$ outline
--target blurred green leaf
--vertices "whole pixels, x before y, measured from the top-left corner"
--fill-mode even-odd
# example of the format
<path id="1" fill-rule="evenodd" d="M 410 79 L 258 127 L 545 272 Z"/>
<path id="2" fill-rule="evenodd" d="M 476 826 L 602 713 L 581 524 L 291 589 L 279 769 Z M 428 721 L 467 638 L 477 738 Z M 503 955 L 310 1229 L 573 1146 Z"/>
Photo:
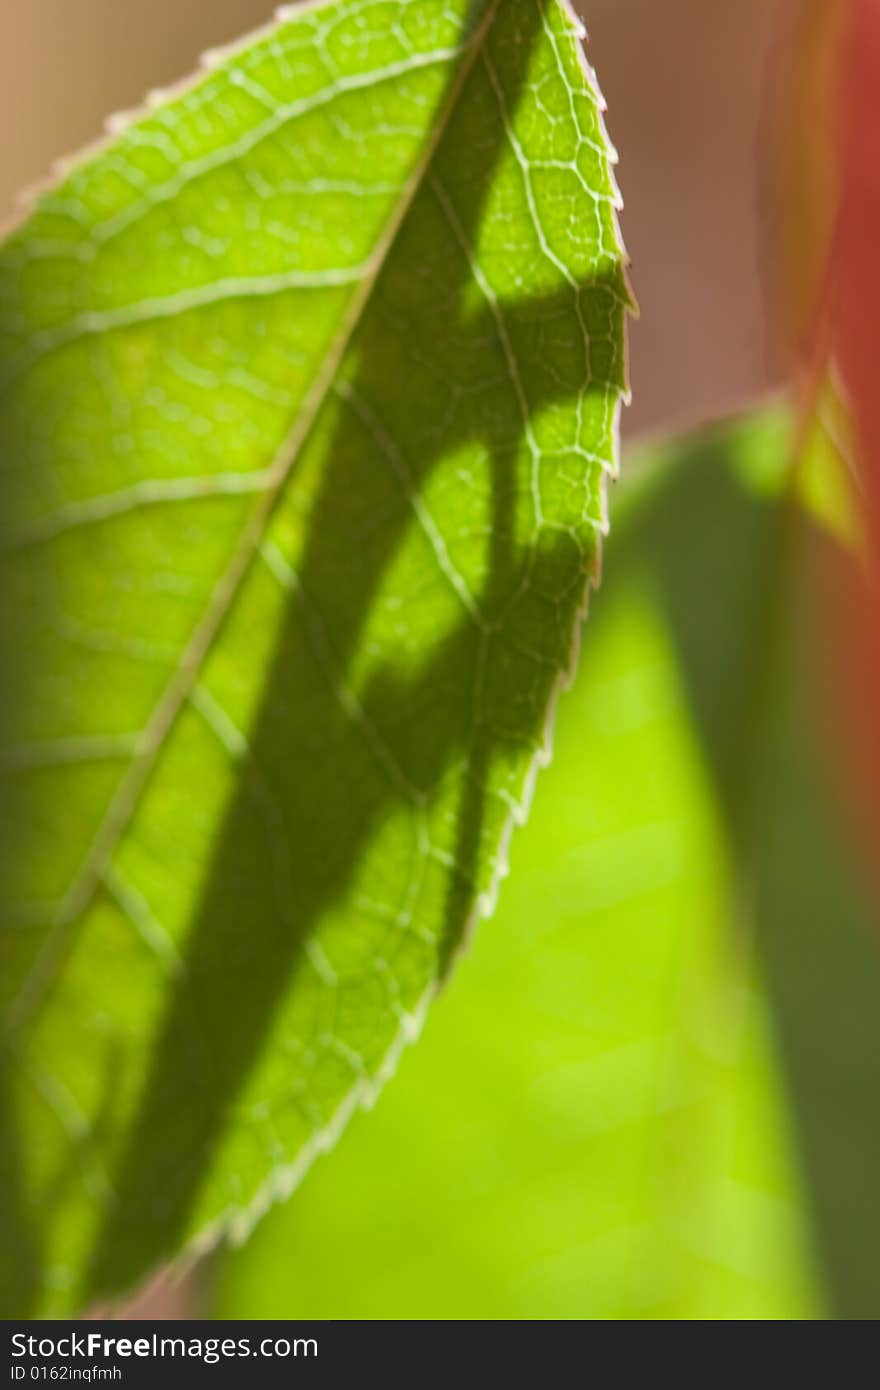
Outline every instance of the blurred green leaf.
<path id="1" fill-rule="evenodd" d="M 623 320 L 628 300 L 601 102 L 582 60 L 579 29 L 561 0 L 338 0 L 294 11 L 182 93 L 173 94 L 71 170 L 6 244 L 0 260 L 0 449 L 3 458 L 2 651 L 4 932 L 3 1217 L 0 1300 L 6 1312 L 73 1310 L 91 1295 L 128 1288 L 155 1262 L 231 1228 L 241 1232 L 333 1141 L 352 1108 L 386 1077 L 472 919 L 491 904 L 513 822 L 522 815 L 595 567 L 624 373 Z"/>
<path id="2" fill-rule="evenodd" d="M 491 1318 L 809 1318 L 880 1313 L 874 1186 L 880 1160 L 880 1124 L 871 1103 L 880 1039 L 880 955 L 822 761 L 810 704 L 815 678 L 802 650 L 813 629 L 801 622 L 810 524 L 792 509 L 787 480 L 789 445 L 785 414 L 770 411 L 628 461 L 582 672 L 560 707 L 554 758 L 529 824 L 513 845 L 513 875 L 495 920 L 479 936 L 390 1093 L 247 1246 L 218 1262 L 211 1310 L 225 1316 Z"/>

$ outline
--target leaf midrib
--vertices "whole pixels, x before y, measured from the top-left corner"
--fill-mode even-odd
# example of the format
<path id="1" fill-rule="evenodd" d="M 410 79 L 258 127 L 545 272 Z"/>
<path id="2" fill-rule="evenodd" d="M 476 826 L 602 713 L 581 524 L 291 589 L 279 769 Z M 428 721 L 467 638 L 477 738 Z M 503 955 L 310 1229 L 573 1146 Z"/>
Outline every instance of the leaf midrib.
<path id="1" fill-rule="evenodd" d="M 335 340 L 322 361 L 312 385 L 284 442 L 266 472 L 267 483 L 241 536 L 230 563 L 214 589 L 205 612 L 185 648 L 171 678 L 145 726 L 141 751 L 123 776 L 84 859 L 61 902 L 33 966 L 8 1014 L 8 1028 L 18 1031 L 44 1001 L 58 973 L 76 923 L 88 907 L 123 834 L 133 818 L 165 742 L 190 693 L 244 581 L 283 489 L 320 413 L 346 351 L 363 316 L 407 214 L 420 189 L 470 73 L 496 17 L 501 0 L 490 0 L 488 8 L 467 45 L 422 151 L 371 257 L 372 269 L 355 292 Z"/>

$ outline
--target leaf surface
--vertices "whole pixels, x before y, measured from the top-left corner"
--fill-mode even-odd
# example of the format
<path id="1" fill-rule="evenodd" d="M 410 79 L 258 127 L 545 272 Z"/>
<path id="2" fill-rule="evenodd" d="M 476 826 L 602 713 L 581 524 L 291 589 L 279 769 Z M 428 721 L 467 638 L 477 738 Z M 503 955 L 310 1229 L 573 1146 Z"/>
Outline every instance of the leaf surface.
<path id="1" fill-rule="evenodd" d="M 73 167 L 6 244 L 0 258 L 0 455 L 2 462 L 3 975 L 3 1232 L 0 1281 L 4 1311 L 71 1311 L 93 1296 L 127 1289 L 160 1259 L 209 1244 L 222 1229 L 242 1236 L 272 1198 L 286 1192 L 388 1074 L 475 916 L 492 905 L 513 822 L 522 818 L 595 571 L 625 372 L 623 321 L 629 303 L 609 145 L 575 21 L 558 0 L 333 0 L 287 16 Z"/>

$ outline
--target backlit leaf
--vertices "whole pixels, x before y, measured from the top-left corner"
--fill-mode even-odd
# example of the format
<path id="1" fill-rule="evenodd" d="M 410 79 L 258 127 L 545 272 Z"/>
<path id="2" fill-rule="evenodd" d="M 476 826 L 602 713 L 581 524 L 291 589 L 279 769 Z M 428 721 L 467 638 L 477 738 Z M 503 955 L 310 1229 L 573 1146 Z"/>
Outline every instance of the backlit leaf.
<path id="1" fill-rule="evenodd" d="M 265 1205 L 289 1189 L 390 1071 L 473 919 L 492 905 L 513 824 L 523 816 L 596 567 L 625 370 L 622 323 L 629 301 L 601 103 L 581 56 L 579 27 L 558 0 L 334 0 L 296 10 L 75 165 L 7 243 L 0 258 L 0 454 L 2 458 L 3 994 L 4 999 L 2 1308 L 69 1311 L 95 1295 L 127 1289 L 160 1259 L 248 1229 Z"/>

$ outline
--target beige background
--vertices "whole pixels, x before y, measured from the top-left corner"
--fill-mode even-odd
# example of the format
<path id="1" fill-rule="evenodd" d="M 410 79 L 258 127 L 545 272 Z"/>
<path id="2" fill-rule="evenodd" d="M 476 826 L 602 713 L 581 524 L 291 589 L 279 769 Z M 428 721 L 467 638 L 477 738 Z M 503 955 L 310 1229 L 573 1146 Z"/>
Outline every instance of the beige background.
<path id="1" fill-rule="evenodd" d="M 757 136 L 771 0 L 578 0 L 591 32 L 591 56 L 608 99 L 610 132 L 621 154 L 620 183 L 627 203 L 623 222 L 643 317 L 631 335 L 635 403 L 626 423 L 630 432 L 732 407 L 765 385 L 767 353 L 762 319 L 758 245 Z M 100 133 L 105 114 L 138 104 L 147 90 L 186 75 L 201 50 L 233 38 L 271 17 L 271 0 L 31 0 L 9 2 L 0 9 L 0 221 L 5 222 L 15 191 L 45 177 L 55 157 L 71 152 Z"/>

